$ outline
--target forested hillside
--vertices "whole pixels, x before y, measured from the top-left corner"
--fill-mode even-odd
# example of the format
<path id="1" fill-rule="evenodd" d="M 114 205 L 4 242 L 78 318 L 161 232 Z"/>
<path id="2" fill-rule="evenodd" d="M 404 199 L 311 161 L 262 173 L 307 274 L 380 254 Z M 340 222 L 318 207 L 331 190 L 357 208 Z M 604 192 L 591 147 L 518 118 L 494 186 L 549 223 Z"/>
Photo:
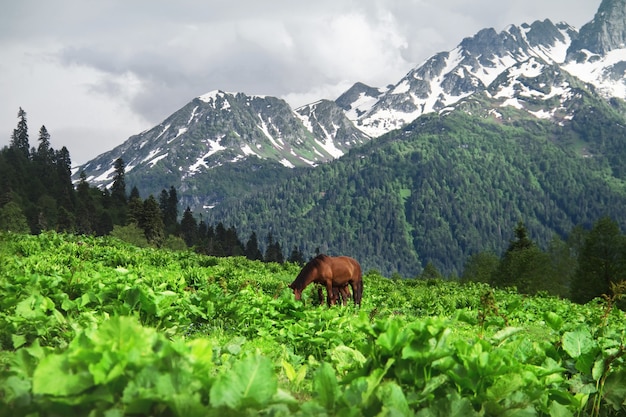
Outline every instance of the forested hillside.
<path id="1" fill-rule="evenodd" d="M 352 255 L 361 260 L 365 267 L 378 269 L 387 274 L 397 271 L 404 276 L 416 276 L 429 261 L 446 274 L 459 273 L 470 254 L 489 250 L 500 253 L 506 248 L 516 224 L 523 221 L 533 239 L 544 247 L 555 235 L 564 238 L 577 225 L 588 227 L 603 215 L 613 218 L 622 226 L 626 226 L 624 180 L 624 130 L 620 110 L 598 101 L 581 101 L 572 120 L 559 124 L 528 117 L 512 108 L 503 109 L 500 117 L 481 116 L 479 110 L 485 108 L 469 101 L 452 113 L 423 116 L 401 131 L 395 131 L 351 152 L 341 159 L 312 170 L 303 170 L 292 178 L 263 189 L 248 197 L 225 203 L 206 213 L 208 219 L 235 225 L 244 235 L 252 226 L 260 233 L 270 230 L 288 247 L 299 246 L 306 255 L 318 249 L 331 253 Z M 473 105 L 478 115 L 470 115 Z"/>

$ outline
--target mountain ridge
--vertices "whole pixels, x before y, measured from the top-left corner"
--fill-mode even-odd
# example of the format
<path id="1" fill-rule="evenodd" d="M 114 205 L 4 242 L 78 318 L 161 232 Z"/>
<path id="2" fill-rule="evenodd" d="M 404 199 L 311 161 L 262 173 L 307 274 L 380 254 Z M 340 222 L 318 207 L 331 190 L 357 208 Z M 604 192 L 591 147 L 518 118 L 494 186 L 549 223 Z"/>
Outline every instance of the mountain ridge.
<path id="1" fill-rule="evenodd" d="M 553 234 L 561 236 L 577 224 L 587 225 L 606 213 L 626 227 L 626 220 L 616 207 L 626 204 L 626 148 L 622 140 L 626 135 L 626 48 L 613 39 L 589 36 L 579 42 L 580 32 L 592 34 L 596 28 L 614 27 L 620 15 L 615 9 L 626 10 L 626 0 L 604 0 L 594 20 L 578 31 L 566 23 L 547 20 L 511 26 L 499 32 L 490 27 L 462 40 L 455 49 L 435 54 L 394 84 L 381 89 L 357 82 L 334 101 L 322 100 L 293 109 L 281 98 L 214 91 L 198 97 L 158 125 L 76 170 L 85 169 L 89 181 L 105 186 L 111 179 L 113 161 L 121 156 L 127 163 L 126 183 L 152 195 L 173 185 L 180 191 L 181 203 L 211 221 L 223 221 L 238 228 L 245 235 L 253 231 L 260 237 L 271 232 L 289 247 L 302 245 L 306 254 L 318 248 L 363 259 L 364 265 L 389 273 L 397 271 L 408 277 L 431 261 L 445 273 L 459 272 L 463 260 L 481 245 L 500 252 L 507 243 L 507 234 L 521 218 L 544 245 Z M 604 55 L 580 46 L 593 41 L 610 48 Z"/>
<path id="2" fill-rule="evenodd" d="M 250 156 L 273 160 L 287 167 L 314 166 L 342 156 L 352 147 L 361 145 L 392 130 L 401 128 L 423 114 L 441 111 L 480 91 L 485 91 L 493 81 L 510 67 L 532 58 L 538 58 L 550 64 L 556 64 L 585 82 L 593 84 L 605 98 L 617 97 L 626 100 L 626 82 L 623 76 L 626 65 L 626 49 L 616 49 L 614 44 L 610 56 L 595 58 L 587 53 L 582 58 L 577 47 L 579 32 L 565 22 L 555 24 L 548 19 L 530 24 L 510 25 L 499 33 L 492 28 L 482 29 L 474 35 L 463 39 L 453 50 L 436 54 L 411 70 L 398 82 L 385 88 L 376 88 L 357 82 L 334 101 L 322 100 L 292 110 L 284 100 L 267 96 L 248 96 L 242 93 L 228 93 L 218 90 L 199 96 L 155 127 L 132 137 L 125 143 L 74 169 L 74 179 L 78 180 L 79 171 L 85 171 L 89 183 L 107 187 L 112 181 L 114 160 L 120 157 L 127 163 L 127 176 L 132 183 L 135 169 L 155 171 L 153 178 L 164 176 L 169 183 L 155 186 L 144 181 L 136 184 L 152 194 L 171 185 L 186 188 L 185 182 L 190 178 L 226 163 L 237 163 Z M 620 15 L 626 8 L 625 0 L 604 0 L 592 21 L 583 26 L 584 33 L 592 33 L 595 27 L 614 27 Z M 256 106 L 256 113 L 241 111 L 230 122 L 226 113 L 236 103 Z M 196 101 L 208 105 L 214 102 L 211 126 L 207 127 L 207 114 L 192 114 L 200 107 Z M 184 147 L 193 150 L 166 155 L 165 144 L 184 141 Z M 226 195 L 209 198 L 203 205 L 214 206 Z M 206 125 L 201 128 L 191 126 L 192 122 Z M 177 119 L 177 125 L 172 128 L 172 119 Z M 163 143 L 162 136 L 173 142 Z M 275 112 L 266 111 L 273 106 Z"/>

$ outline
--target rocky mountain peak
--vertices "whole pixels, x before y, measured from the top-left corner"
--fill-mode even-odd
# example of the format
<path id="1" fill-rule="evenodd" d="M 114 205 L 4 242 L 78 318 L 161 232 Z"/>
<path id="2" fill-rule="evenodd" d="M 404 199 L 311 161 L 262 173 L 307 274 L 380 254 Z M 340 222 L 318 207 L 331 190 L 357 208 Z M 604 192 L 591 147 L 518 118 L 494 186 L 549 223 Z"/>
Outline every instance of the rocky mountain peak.
<path id="1" fill-rule="evenodd" d="M 593 20 L 583 26 L 580 31 L 578 39 L 574 40 L 568 51 L 568 60 L 580 60 L 585 55 L 581 53 L 584 49 L 594 54 L 603 55 L 613 50 L 626 48 L 626 0 L 603 0 Z"/>

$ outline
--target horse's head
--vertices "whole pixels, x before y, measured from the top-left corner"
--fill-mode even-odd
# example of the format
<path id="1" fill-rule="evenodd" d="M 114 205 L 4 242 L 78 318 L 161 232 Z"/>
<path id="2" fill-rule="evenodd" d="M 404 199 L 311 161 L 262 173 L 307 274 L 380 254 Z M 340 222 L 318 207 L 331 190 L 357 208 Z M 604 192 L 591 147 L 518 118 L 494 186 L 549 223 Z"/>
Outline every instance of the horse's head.
<path id="1" fill-rule="evenodd" d="M 301 300 L 302 293 L 302 289 L 297 289 L 293 282 L 292 284 L 289 285 L 289 286 L 293 291 L 296 300 Z"/>

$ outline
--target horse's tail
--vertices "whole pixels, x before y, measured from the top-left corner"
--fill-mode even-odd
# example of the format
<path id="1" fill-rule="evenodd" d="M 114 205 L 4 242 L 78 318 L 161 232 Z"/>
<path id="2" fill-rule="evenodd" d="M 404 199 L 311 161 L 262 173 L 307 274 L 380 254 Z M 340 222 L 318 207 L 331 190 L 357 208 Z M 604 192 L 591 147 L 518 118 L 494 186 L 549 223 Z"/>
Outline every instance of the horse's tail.
<path id="1" fill-rule="evenodd" d="M 359 305 L 360 306 L 362 298 L 363 290 L 363 279 L 361 271 L 359 274 L 359 278 L 356 283 L 354 290 L 353 288 L 354 293 L 353 296 L 355 305 Z"/>

